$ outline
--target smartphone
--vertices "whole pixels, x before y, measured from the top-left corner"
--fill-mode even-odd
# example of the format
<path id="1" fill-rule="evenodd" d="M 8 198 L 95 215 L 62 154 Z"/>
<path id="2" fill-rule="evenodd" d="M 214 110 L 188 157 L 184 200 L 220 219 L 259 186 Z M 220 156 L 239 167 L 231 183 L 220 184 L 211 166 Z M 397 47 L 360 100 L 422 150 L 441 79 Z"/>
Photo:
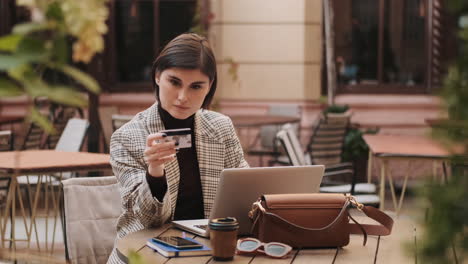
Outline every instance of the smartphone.
<path id="1" fill-rule="evenodd" d="M 161 236 L 159 237 L 152 237 L 153 241 L 169 246 L 179 249 L 186 249 L 201 248 L 204 246 L 203 245 L 186 239 L 178 236 Z"/>
<path id="2" fill-rule="evenodd" d="M 174 141 L 178 144 L 176 148 L 178 149 L 183 148 L 189 148 L 192 146 L 191 137 L 191 129 L 189 128 L 184 128 L 180 129 L 174 129 L 158 131 L 161 133 L 165 133 L 167 137 L 166 136 L 165 141 L 175 140 Z"/>

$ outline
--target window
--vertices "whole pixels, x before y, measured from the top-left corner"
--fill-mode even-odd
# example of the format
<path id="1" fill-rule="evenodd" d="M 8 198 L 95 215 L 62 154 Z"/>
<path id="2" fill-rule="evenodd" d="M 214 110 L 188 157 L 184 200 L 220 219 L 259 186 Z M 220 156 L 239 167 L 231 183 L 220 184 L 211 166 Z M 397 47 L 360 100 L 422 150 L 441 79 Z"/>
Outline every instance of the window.
<path id="1" fill-rule="evenodd" d="M 346 0 L 344 1 L 334 1 L 335 51 L 337 65 L 338 89 L 343 92 L 364 92 L 379 93 L 400 92 L 417 93 L 426 91 L 428 66 L 427 43 L 427 1 L 423 0 Z"/>
<path id="2" fill-rule="evenodd" d="M 104 68 L 111 73 L 96 72 L 98 79 L 102 79 L 102 75 L 106 75 L 104 85 L 105 89 L 109 91 L 119 91 L 123 92 L 130 91 L 152 91 L 151 76 L 151 67 L 154 59 L 162 47 L 175 36 L 188 31 L 192 27 L 193 19 L 197 6 L 197 0 L 113 0 L 110 9 L 109 34 L 106 41 L 106 53 L 103 57 Z"/>

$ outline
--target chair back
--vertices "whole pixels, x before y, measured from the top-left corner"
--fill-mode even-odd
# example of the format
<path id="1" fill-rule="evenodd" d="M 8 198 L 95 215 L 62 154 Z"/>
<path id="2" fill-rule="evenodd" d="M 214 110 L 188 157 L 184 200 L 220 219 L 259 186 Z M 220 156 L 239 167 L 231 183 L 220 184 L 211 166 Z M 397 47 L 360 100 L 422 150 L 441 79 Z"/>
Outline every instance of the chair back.
<path id="1" fill-rule="evenodd" d="M 9 151 L 13 150 L 13 135 L 11 130 L 3 130 L 5 131 L 0 131 L 0 151 Z"/>
<path id="2" fill-rule="evenodd" d="M 83 263 L 89 263 L 93 264 L 106 263 L 112 250 L 117 233 L 116 228 L 118 218 L 122 212 L 121 207 L 121 200 L 118 183 L 115 176 L 109 176 L 105 177 L 87 177 L 73 178 L 62 181 L 63 187 L 63 206 L 62 215 L 64 222 L 64 227 L 66 259 L 72 264 Z"/>
<path id="3" fill-rule="evenodd" d="M 307 165 L 306 159 L 298 138 L 294 131 L 294 128 L 289 124 L 285 124 L 282 128 L 277 134 L 276 137 L 279 141 L 283 147 L 290 161 L 291 165 L 296 166 Z"/>
<path id="4" fill-rule="evenodd" d="M 260 143 L 262 147 L 267 148 L 274 148 L 274 143 L 276 134 L 281 130 L 281 125 L 267 125 L 260 128 Z M 268 114 L 273 115 L 280 116 L 297 117 L 301 117 L 301 108 L 297 105 L 271 105 L 268 111 Z M 299 124 L 293 124 L 293 128 L 298 134 L 299 130 Z"/>
<path id="5" fill-rule="evenodd" d="M 59 140 L 56 145 L 55 150 L 62 151 L 72 152 L 76 152 L 80 151 L 86 135 L 89 124 L 89 122 L 84 119 L 73 118 L 68 120 L 67 124 L 64 129 L 61 135 Z"/>
<path id="6" fill-rule="evenodd" d="M 41 149 L 43 147 L 45 131 L 35 123 L 31 122 L 27 125 L 26 132 L 24 139 L 20 148 L 23 150 L 37 149 Z"/>
<path id="7" fill-rule="evenodd" d="M 320 164 L 327 165 L 341 163 L 341 155 L 343 150 L 344 138 L 348 129 L 350 118 L 350 114 L 328 114 L 326 115 L 322 115 L 315 126 L 311 139 L 307 147 L 307 150 L 310 155 L 312 164 Z"/>
<path id="8" fill-rule="evenodd" d="M 46 141 L 48 149 L 55 149 L 66 126 L 69 120 L 77 115 L 78 109 L 73 107 L 68 107 L 60 106 L 56 111 L 50 110 L 52 111 L 53 119 L 53 125 L 55 129 L 56 133 L 52 134 L 47 135 L 47 141 Z"/>

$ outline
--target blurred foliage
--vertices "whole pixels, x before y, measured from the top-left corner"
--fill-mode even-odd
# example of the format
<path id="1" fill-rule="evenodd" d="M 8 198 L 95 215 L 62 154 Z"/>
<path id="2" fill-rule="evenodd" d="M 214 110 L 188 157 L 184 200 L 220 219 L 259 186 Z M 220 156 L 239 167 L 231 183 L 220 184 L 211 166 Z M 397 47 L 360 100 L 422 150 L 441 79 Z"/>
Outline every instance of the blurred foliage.
<path id="1" fill-rule="evenodd" d="M 209 1 L 205 0 L 197 0 L 196 10 L 192 21 L 192 26 L 189 30 L 189 32 L 197 33 L 198 34 L 207 37 L 208 35 L 209 25 L 210 27 L 211 22 L 214 18 L 214 14 L 210 11 L 209 5 Z"/>
<path id="2" fill-rule="evenodd" d="M 18 0 L 17 4 L 26 7 L 30 10 L 32 21 L 27 23 L 18 24 L 13 27 L 12 34 L 0 37 L 0 97 L 8 97 L 26 95 L 33 101 L 40 98 L 45 98 L 54 103 L 84 108 L 87 104 L 87 97 L 81 92 L 82 88 L 97 94 L 100 90 L 98 83 L 90 76 L 76 67 L 70 64 L 70 57 L 76 63 L 88 63 L 96 53 L 102 51 L 104 47 L 103 35 L 108 31 L 105 22 L 108 16 L 106 0 Z M 49 132 L 52 127 L 45 118 L 33 104 L 29 117 Z"/>
<path id="3" fill-rule="evenodd" d="M 448 114 L 448 120 L 442 120 L 433 127 L 432 133 L 434 137 L 445 145 L 450 152 L 457 151 L 451 158 L 450 162 L 452 175 L 444 184 L 432 181 L 424 188 L 423 193 L 424 202 L 428 204 L 426 219 L 423 223 L 425 230 L 418 253 L 422 263 L 463 263 L 468 249 L 468 163 L 467 159 L 468 155 L 468 2 L 464 0 L 451 0 L 446 2 L 452 13 L 459 18 L 459 53 L 455 61 L 450 68 L 445 78 L 441 95 L 444 107 Z"/>
<path id="4" fill-rule="evenodd" d="M 128 263 L 131 264 L 145 264 L 144 260 L 143 260 L 142 256 L 135 251 L 130 251 L 128 255 Z"/>
<path id="5" fill-rule="evenodd" d="M 334 104 L 336 105 L 331 105 L 325 108 L 323 112 L 324 114 L 331 113 L 344 113 L 348 111 L 349 110 L 349 106 L 347 105 L 338 105 Z"/>
<path id="6" fill-rule="evenodd" d="M 228 72 L 228 73 L 231 77 L 234 82 L 238 81 L 239 77 L 238 76 L 239 67 L 239 63 L 235 61 L 232 57 L 229 57 L 225 59 L 225 62 L 229 65 Z"/>
<path id="7" fill-rule="evenodd" d="M 342 157 L 342 161 L 354 161 L 362 158 L 366 158 L 368 156 L 369 150 L 367 143 L 364 141 L 363 136 L 365 134 L 374 134 L 378 133 L 379 129 L 378 128 L 372 129 L 368 129 L 363 131 L 357 128 L 353 127 L 347 131 L 344 139 Z"/>

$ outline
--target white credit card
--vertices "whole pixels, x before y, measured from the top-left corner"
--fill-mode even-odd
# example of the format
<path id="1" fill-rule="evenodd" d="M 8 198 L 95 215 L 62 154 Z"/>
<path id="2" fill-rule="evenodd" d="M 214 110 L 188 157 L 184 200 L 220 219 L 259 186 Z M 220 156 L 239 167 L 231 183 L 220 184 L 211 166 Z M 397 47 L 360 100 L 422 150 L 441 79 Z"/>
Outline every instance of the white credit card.
<path id="1" fill-rule="evenodd" d="M 174 141 L 179 144 L 178 145 L 176 143 L 176 149 L 185 148 L 191 148 L 192 144 L 191 135 L 191 129 L 189 128 L 183 128 L 181 129 L 172 129 L 159 131 L 159 133 L 163 133 L 167 135 L 168 136 L 164 138 L 164 141 Z"/>

